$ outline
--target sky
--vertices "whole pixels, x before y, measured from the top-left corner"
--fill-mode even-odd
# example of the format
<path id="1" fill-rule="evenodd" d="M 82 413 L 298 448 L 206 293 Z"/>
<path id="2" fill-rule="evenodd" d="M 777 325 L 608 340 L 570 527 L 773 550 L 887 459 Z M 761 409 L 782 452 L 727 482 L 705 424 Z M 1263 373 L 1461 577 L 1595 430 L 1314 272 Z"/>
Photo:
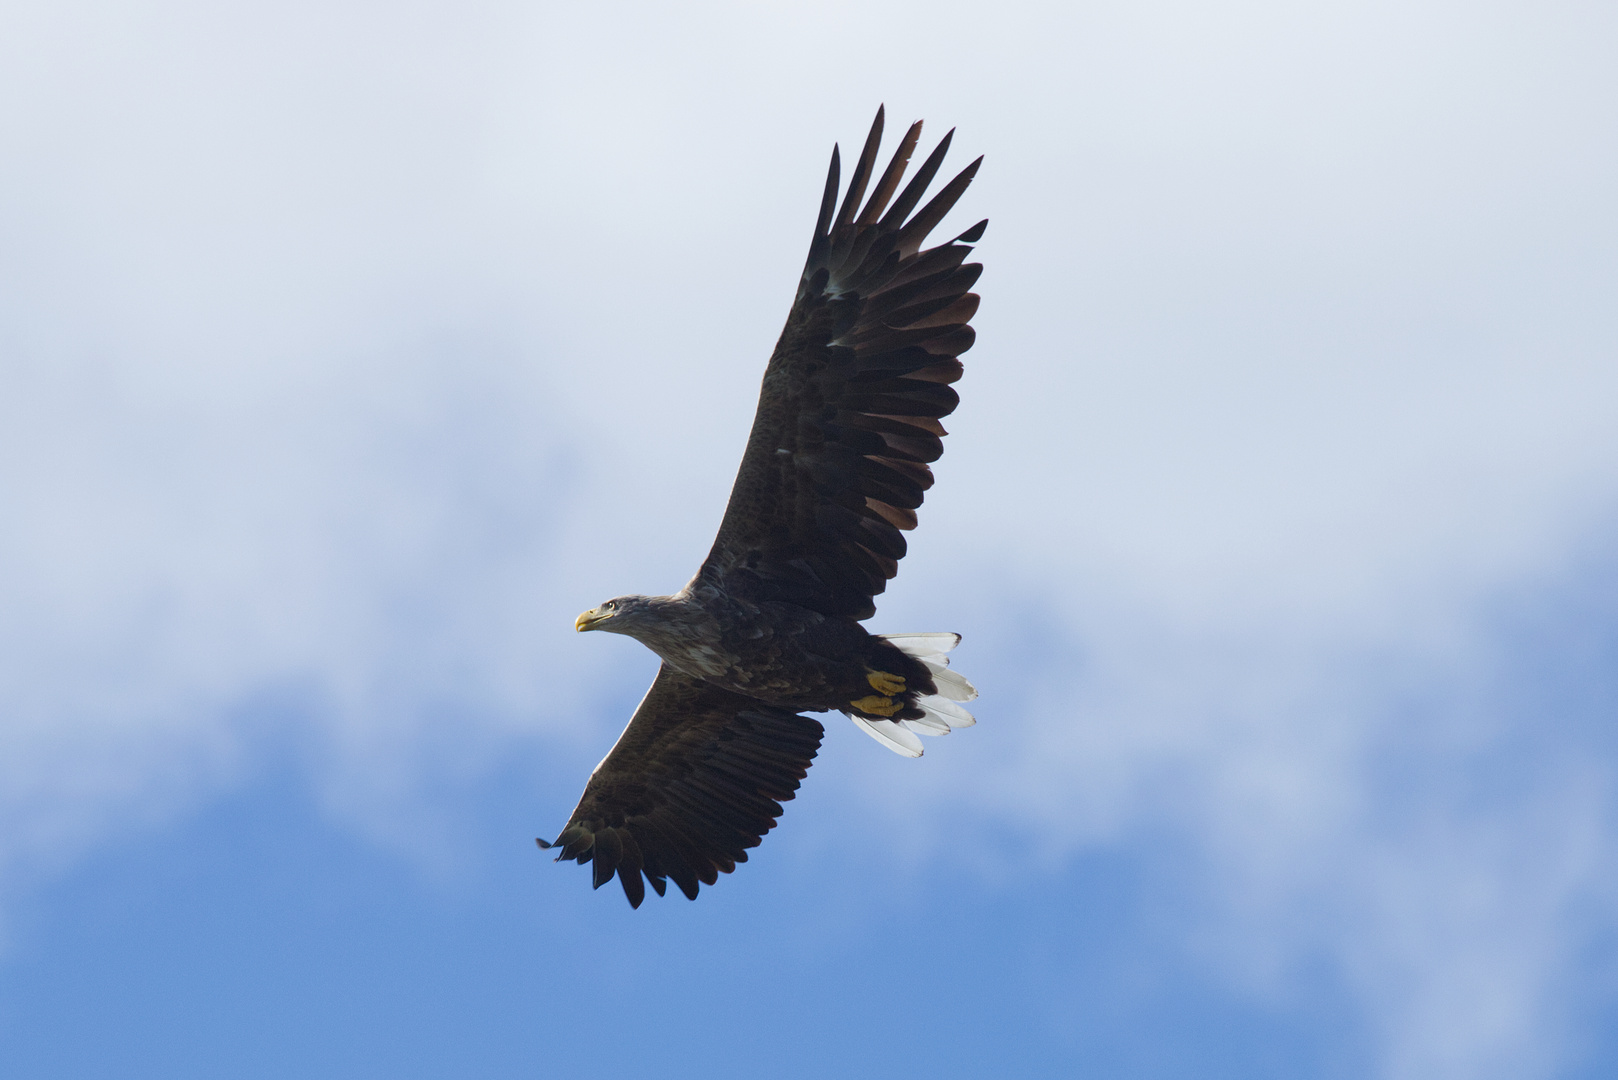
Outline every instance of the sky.
<path id="1" fill-rule="evenodd" d="M 1618 1071 L 1618 146 L 1618 10 L 1586 3 L 1079 3 L 564 4 L 25 0 L 0 4 L 0 1062 L 26 1078 L 884 1075 L 1584 1080 Z M 707 552 L 746 436 L 761 371 L 797 284 L 832 143 L 857 147 L 878 104 L 986 164 L 941 234 L 988 216 L 978 333 L 934 489 L 872 630 L 962 632 L 955 665 L 979 686 L 978 723 L 903 761 L 833 714 L 819 761 L 753 860 L 690 903 L 675 895 L 640 908 L 541 856 L 657 667 L 633 640 L 573 633 L 573 615 L 615 594 L 676 590 Z"/>

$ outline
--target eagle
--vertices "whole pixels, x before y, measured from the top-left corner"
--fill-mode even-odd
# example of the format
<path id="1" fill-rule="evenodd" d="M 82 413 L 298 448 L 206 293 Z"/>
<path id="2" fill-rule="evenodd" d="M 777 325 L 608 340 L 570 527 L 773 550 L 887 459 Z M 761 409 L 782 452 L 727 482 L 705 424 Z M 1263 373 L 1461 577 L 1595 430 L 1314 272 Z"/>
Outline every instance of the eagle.
<path id="1" fill-rule="evenodd" d="M 983 159 L 979 156 L 917 210 L 942 164 L 955 132 L 949 132 L 900 191 L 923 124 L 910 125 L 881 176 L 873 178 L 885 120 L 880 107 L 839 206 L 839 151 L 834 147 L 813 238 L 786 324 L 766 368 L 751 434 L 712 549 L 688 585 L 672 596 L 622 595 L 578 616 L 575 627 L 635 637 L 662 658 L 660 671 L 619 738 L 591 775 L 577 807 L 553 843 L 559 859 L 591 864 L 595 889 L 617 876 L 632 908 L 641 906 L 647 881 L 661 897 L 671 879 L 689 899 L 740 864 L 776 823 L 817 754 L 825 729 L 805 712 L 841 711 L 884 746 L 906 757 L 922 756 L 919 734 L 940 735 L 975 722 L 959 703 L 978 696 L 969 682 L 949 668 L 947 654 L 961 639 L 956 633 L 872 634 L 861 625 L 899 566 L 946 434 L 940 421 L 957 407 L 962 354 L 973 346 L 981 264 L 965 262 L 988 221 L 928 249 L 922 244 L 970 185 Z"/>

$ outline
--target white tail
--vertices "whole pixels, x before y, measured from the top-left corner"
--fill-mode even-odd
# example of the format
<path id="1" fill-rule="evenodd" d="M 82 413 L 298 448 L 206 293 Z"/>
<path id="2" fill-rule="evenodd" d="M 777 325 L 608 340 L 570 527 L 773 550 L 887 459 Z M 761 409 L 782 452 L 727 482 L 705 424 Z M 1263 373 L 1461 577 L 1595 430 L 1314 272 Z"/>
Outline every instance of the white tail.
<path id="1" fill-rule="evenodd" d="M 924 748 L 915 734 L 944 735 L 954 729 L 972 726 L 976 719 L 956 702 L 975 700 L 977 692 L 967 680 L 948 668 L 949 661 L 947 655 L 961 640 L 960 635 L 952 633 L 886 634 L 880 637 L 927 666 L 939 693 L 918 697 L 915 703 L 926 712 L 922 719 L 895 721 L 871 719 L 850 715 L 855 724 L 893 752 L 911 758 L 922 756 Z"/>

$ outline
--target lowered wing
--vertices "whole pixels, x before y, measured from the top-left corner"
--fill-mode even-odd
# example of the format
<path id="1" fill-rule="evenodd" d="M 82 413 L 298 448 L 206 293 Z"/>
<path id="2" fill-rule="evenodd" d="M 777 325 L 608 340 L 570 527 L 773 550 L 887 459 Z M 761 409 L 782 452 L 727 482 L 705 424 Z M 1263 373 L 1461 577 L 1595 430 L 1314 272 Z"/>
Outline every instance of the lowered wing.
<path id="1" fill-rule="evenodd" d="M 816 720 L 696 681 L 664 665 L 616 744 L 592 774 L 580 802 L 554 844 L 539 840 L 541 848 L 560 847 L 558 858 L 593 864 L 593 885 L 598 888 L 617 875 L 631 905 L 638 908 L 645 895 L 642 874 L 660 896 L 671 878 L 690 900 L 697 897 L 699 882 L 714 885 L 718 873 L 732 871 L 775 825 L 784 801 L 791 800 L 818 750 L 825 729 Z"/>
<path id="2" fill-rule="evenodd" d="M 987 221 L 944 244 L 922 251 L 921 244 L 969 185 L 982 158 L 974 161 L 919 210 L 915 210 L 942 163 L 952 137 L 947 134 L 902 192 L 895 195 L 919 138 L 921 122 L 911 125 L 862 208 L 884 127 L 880 108 L 839 210 L 839 157 L 835 147 L 814 238 L 789 318 L 765 373 L 755 422 L 715 544 L 699 574 L 737 596 L 790 602 L 830 615 L 867 619 L 907 548 L 902 531 L 914 529 L 923 494 L 934 482 L 928 463 L 940 458 L 945 431 L 940 422 L 959 402 L 952 385 L 963 372 L 958 356 L 972 346 L 978 297 L 970 292 L 982 265 L 963 263 Z"/>

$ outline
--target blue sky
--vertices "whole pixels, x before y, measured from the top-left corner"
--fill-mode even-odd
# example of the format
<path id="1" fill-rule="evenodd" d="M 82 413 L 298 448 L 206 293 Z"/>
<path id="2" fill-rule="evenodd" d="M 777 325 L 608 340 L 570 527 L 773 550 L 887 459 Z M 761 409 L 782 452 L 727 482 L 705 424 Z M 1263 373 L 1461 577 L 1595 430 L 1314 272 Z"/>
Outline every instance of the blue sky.
<path id="1" fill-rule="evenodd" d="M 309 4 L 67 3 L 0 8 L 0 922 L 0 1060 L 26 1077 L 448 1076 L 656 1069 L 679 1075 L 1078 1075 L 1152 1077 L 1582 1078 L 1618 1066 L 1618 737 L 1618 375 L 1615 15 L 1602 5 L 1455 4 L 755 5 Z M 700 898 L 628 905 L 540 855 L 656 667 L 634 641 L 573 634 L 572 616 L 611 595 L 677 588 L 710 542 L 805 248 L 831 143 L 856 144 L 878 102 L 987 162 L 959 215 L 989 218 L 979 331 L 936 489 L 874 630 L 959 630 L 981 722 L 903 762 L 833 716 L 822 757 L 757 858 Z"/>

